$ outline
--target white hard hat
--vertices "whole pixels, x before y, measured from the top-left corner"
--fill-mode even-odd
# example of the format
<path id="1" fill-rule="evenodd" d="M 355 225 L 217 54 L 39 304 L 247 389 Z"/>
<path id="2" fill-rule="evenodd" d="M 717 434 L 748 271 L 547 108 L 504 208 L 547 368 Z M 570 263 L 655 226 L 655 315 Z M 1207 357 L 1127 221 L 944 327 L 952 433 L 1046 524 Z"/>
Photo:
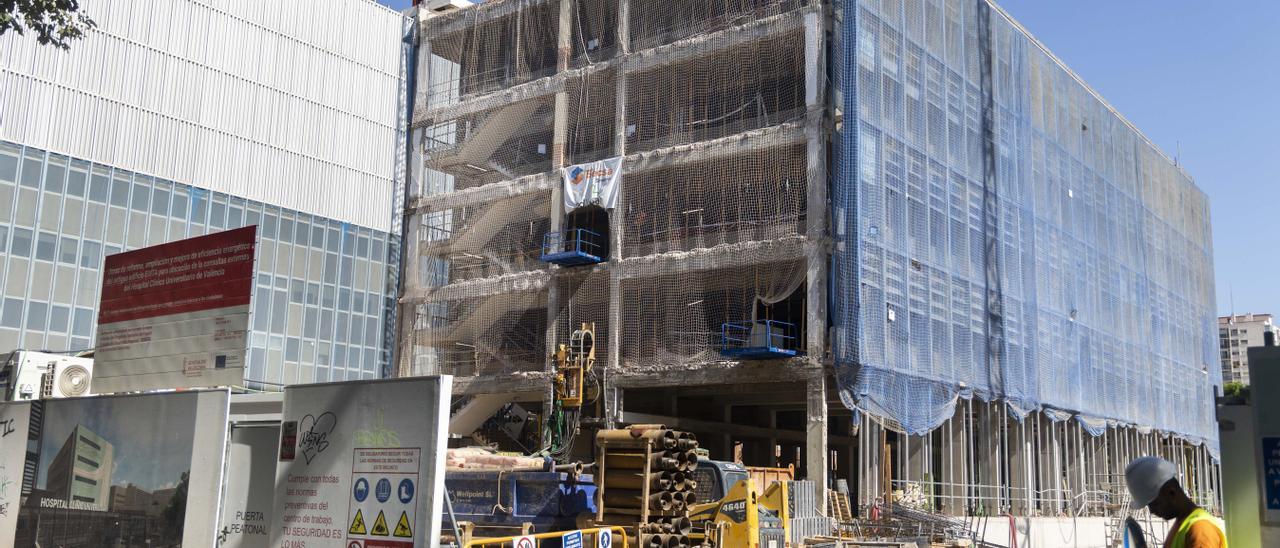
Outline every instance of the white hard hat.
<path id="1" fill-rule="evenodd" d="M 1173 463 L 1157 457 L 1148 456 L 1135 459 L 1127 467 L 1125 471 L 1125 478 L 1128 489 L 1132 496 L 1131 509 L 1138 510 L 1148 505 L 1156 499 L 1164 485 L 1170 480 L 1176 478 L 1176 468 Z"/>

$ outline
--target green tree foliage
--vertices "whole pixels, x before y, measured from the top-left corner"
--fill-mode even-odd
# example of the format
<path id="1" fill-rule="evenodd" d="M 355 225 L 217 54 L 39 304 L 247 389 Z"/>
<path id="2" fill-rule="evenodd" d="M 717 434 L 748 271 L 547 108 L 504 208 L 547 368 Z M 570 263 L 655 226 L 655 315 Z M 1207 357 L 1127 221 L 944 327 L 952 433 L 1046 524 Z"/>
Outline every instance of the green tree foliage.
<path id="1" fill-rule="evenodd" d="M 189 478 L 189 472 L 183 472 L 180 480 L 168 504 L 162 513 L 164 528 L 164 538 L 168 541 L 177 543 L 181 542 L 185 517 Z"/>
<path id="2" fill-rule="evenodd" d="M 69 50 L 71 41 L 82 38 L 87 30 L 96 27 L 96 23 L 80 11 L 80 0 L 0 0 L 0 36 L 11 30 L 23 35 L 29 30 L 34 31 L 39 43 L 43 45 L 52 45 L 64 50 Z"/>
<path id="3" fill-rule="evenodd" d="M 1245 394 L 1245 386 L 1239 382 L 1228 382 L 1223 385 L 1223 395 L 1226 397 L 1239 397 Z"/>

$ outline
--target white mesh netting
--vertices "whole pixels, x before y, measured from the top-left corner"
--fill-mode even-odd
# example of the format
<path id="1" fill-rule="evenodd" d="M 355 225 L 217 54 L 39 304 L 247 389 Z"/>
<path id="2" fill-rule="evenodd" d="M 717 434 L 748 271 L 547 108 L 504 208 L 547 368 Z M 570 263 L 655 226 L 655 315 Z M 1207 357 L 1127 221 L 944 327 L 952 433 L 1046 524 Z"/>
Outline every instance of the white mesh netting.
<path id="1" fill-rule="evenodd" d="M 807 94 L 805 16 L 821 12 L 817 3 L 791 0 L 677 1 L 634 0 L 624 15 L 613 0 L 559 2 L 526 0 L 489 3 L 425 21 L 413 137 L 416 170 L 409 202 L 417 237 L 418 269 L 405 293 L 420 318 L 412 333 L 415 373 L 429 372 L 436 365 L 484 372 L 539 368 L 551 351 L 548 342 L 562 341 L 582 322 L 596 323 L 597 354 L 611 350 L 628 363 L 666 363 L 717 360 L 722 323 L 770 319 L 794 323 L 792 345 L 802 347 L 807 253 L 820 248 L 806 245 L 806 199 L 812 184 L 826 184 L 825 159 L 809 158 Z M 557 223 L 560 167 L 624 155 L 621 205 L 606 219 L 573 213 Z M 544 235 L 556 226 L 622 233 L 606 264 L 593 267 L 551 267 L 538 260 Z M 607 349 L 610 330 L 619 330 L 623 348 Z M 612 307 L 623 323 L 609 326 Z"/>

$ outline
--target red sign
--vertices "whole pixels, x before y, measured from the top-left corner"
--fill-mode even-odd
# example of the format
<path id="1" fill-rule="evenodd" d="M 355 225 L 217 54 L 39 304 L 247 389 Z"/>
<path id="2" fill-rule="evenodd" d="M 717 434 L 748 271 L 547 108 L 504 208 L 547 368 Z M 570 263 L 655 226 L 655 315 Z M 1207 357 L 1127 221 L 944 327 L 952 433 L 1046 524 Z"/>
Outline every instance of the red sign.
<path id="1" fill-rule="evenodd" d="M 217 386 L 234 386 L 242 383 L 255 270 L 256 227 L 252 226 L 159 245 L 106 257 L 95 354 L 94 388 L 102 393 Z"/>
<path id="2" fill-rule="evenodd" d="M 246 305 L 250 304 L 254 273 L 254 248 L 256 240 L 256 225 L 228 231 L 169 243 L 108 256 L 105 263 L 99 324 L 103 324 Z"/>

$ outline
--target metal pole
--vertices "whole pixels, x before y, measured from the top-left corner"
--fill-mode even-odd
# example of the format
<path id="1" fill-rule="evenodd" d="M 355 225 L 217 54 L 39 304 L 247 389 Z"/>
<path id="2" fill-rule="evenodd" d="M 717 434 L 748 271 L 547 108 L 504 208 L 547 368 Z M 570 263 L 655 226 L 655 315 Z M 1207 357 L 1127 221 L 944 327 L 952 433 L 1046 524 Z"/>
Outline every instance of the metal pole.
<path id="1" fill-rule="evenodd" d="M 454 511 L 450 495 L 447 487 L 444 491 L 446 504 L 446 508 L 451 521 L 451 527 L 453 531 L 455 542 L 457 546 L 462 546 L 462 542 L 461 537 L 458 531 L 458 523 Z"/>

